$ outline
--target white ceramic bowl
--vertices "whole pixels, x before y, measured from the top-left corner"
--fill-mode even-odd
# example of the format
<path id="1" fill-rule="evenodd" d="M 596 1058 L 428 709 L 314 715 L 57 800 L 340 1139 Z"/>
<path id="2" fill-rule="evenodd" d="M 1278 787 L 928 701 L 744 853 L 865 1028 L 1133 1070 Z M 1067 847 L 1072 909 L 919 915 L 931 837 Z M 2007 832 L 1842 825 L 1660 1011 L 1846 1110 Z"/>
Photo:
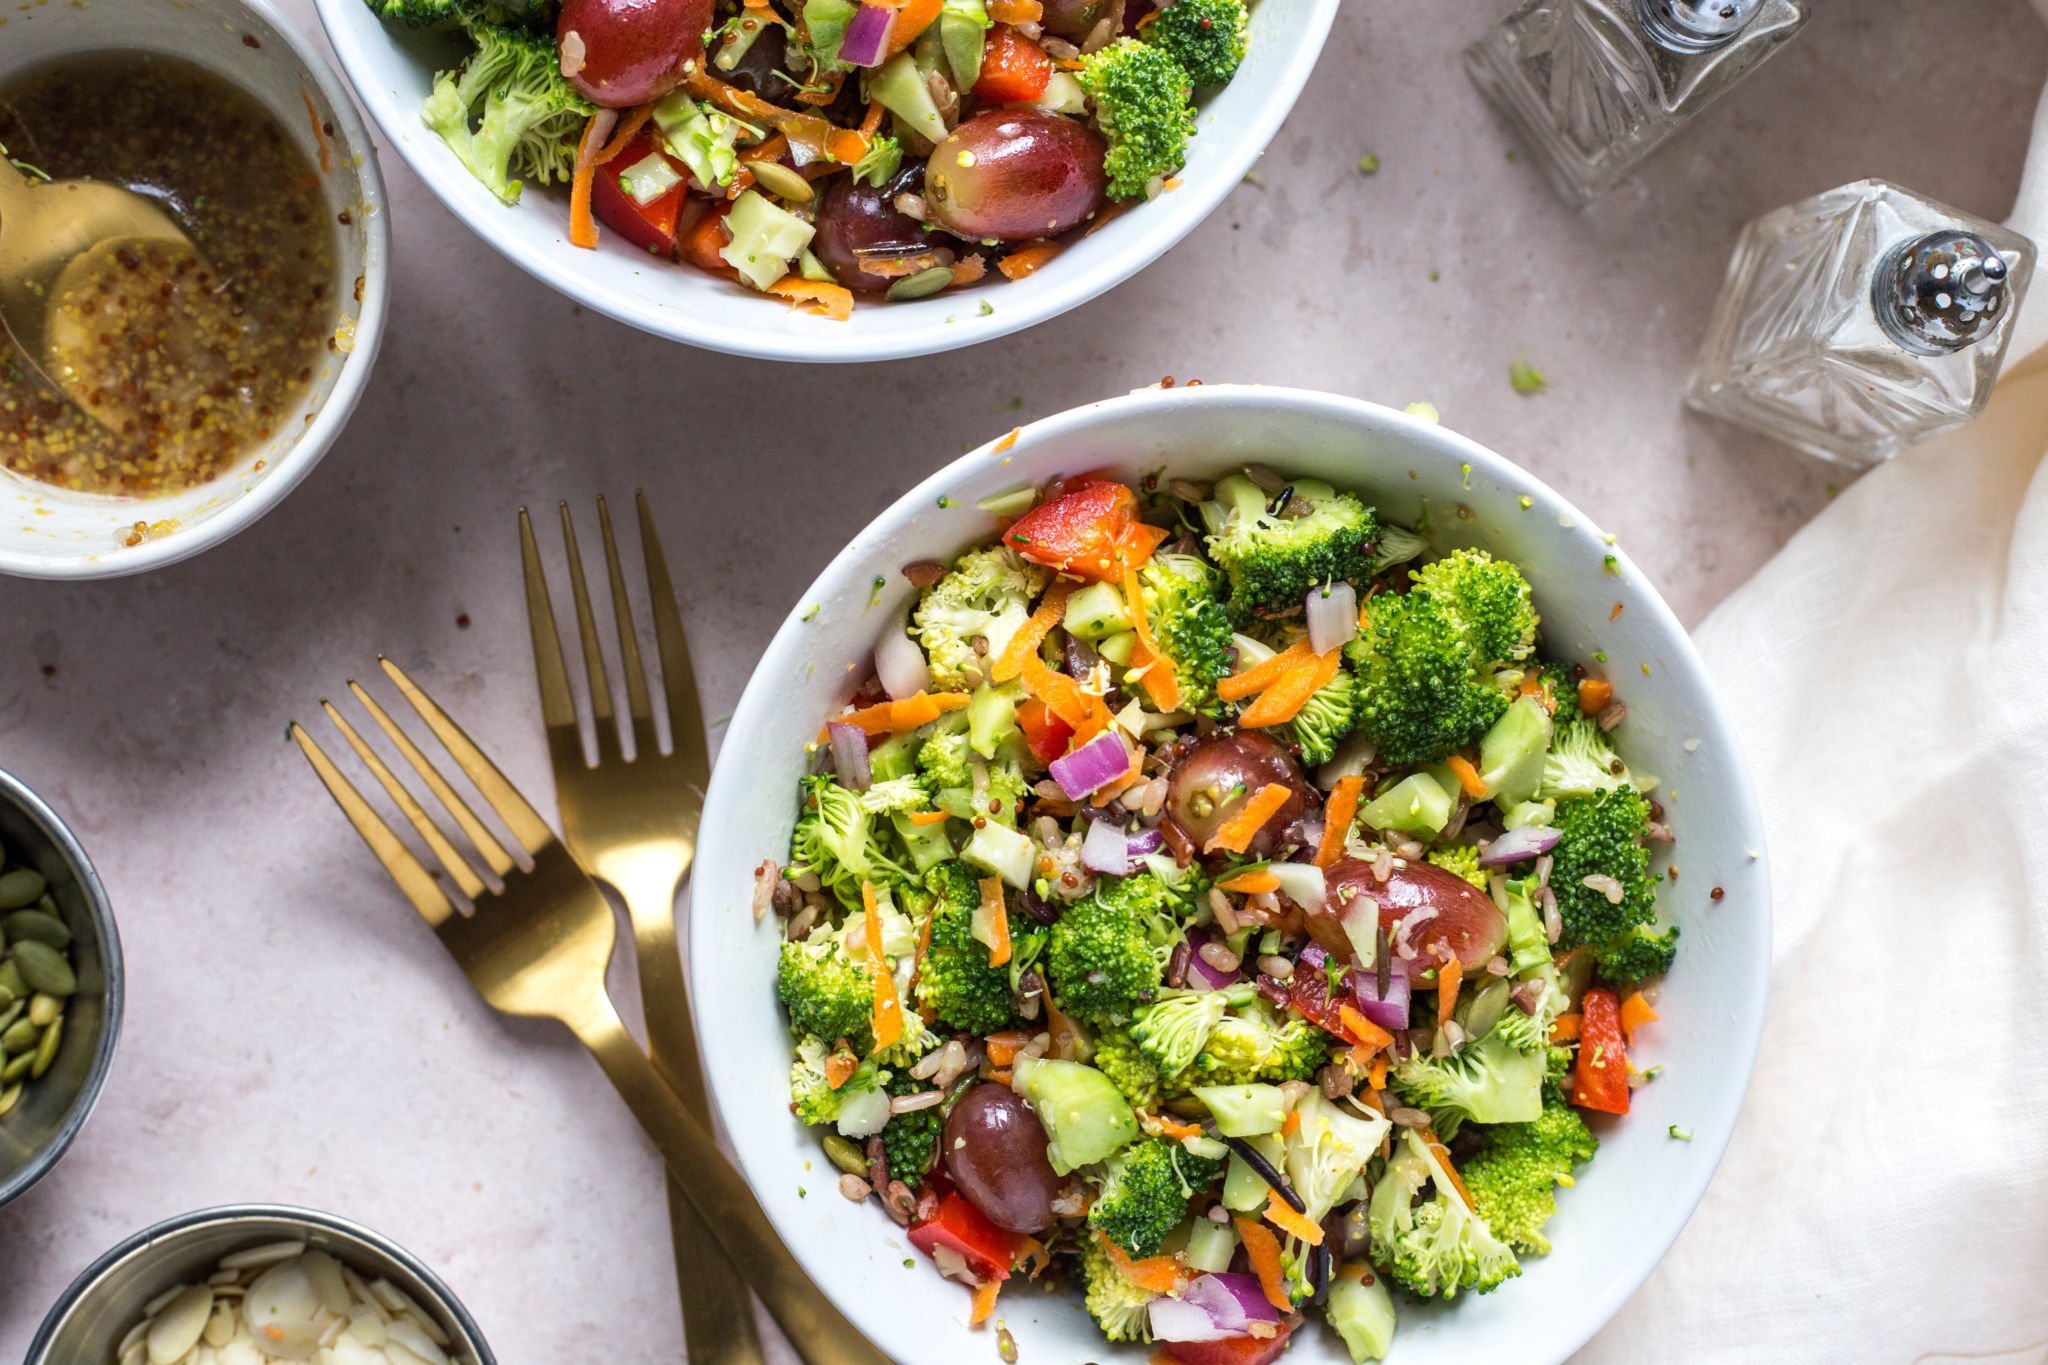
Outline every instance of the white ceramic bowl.
<path id="1" fill-rule="evenodd" d="M 585 306 L 657 336 L 744 356 L 818 362 L 876 361 L 941 352 L 1023 330 L 1087 301 L 1150 264 L 1201 222 L 1248 171 L 1281 125 L 1308 77 L 1336 14 L 1338 0 L 1256 0 L 1248 59 L 1234 80 L 1202 105 L 1181 188 L 1117 218 L 1023 281 L 1008 284 L 997 274 L 983 285 L 908 303 L 860 302 L 845 323 L 792 311 L 785 304 L 685 266 L 656 260 L 604 230 L 595 252 L 568 245 L 566 194 L 527 191 L 517 206 L 506 207 L 470 175 L 419 119 L 435 71 L 459 60 L 460 48 L 444 38 L 384 25 L 362 0 L 316 0 L 322 23 L 355 89 L 385 136 L 447 207 L 484 241 L 530 274 Z"/>
<path id="2" fill-rule="evenodd" d="M 1663 776 L 1683 877 L 1662 892 L 1665 910 L 1684 928 L 1678 958 L 1635 1061 L 1666 1068 L 1618 1124 L 1601 1123 L 1602 1146 L 1547 1230 L 1556 1248 L 1498 1291 L 1432 1307 L 1404 1306 L 1391 1362 L 1499 1360 L 1534 1365 L 1563 1360 L 1609 1318 L 1644 1279 L 1682 1228 L 1712 1176 L 1741 1106 L 1759 1036 L 1768 982 L 1769 906 L 1763 835 L 1744 761 L 1686 634 L 1656 592 L 1589 518 L 1509 461 L 1433 424 L 1357 400 L 1281 388 L 1209 386 L 1119 398 L 1054 416 L 955 461 L 898 500 L 833 561 L 776 634 L 733 716 L 707 799 L 692 898 L 692 985 L 701 1019 L 719 1021 L 706 1061 L 710 1085 L 752 1187 L 804 1266 L 861 1328 L 902 1365 L 948 1365 L 992 1350 L 967 1324 L 968 1296 L 912 1254 L 880 1210 L 840 1199 L 816 1138 L 787 1112 L 788 1030 L 772 986 L 779 937 L 774 922 L 754 924 L 749 907 L 752 869 L 765 857 L 785 861 L 806 741 L 849 693 L 878 626 L 913 590 L 897 569 L 921 558 L 946 558 L 994 531 L 976 499 L 1090 468 L 1169 471 L 1205 479 L 1252 459 L 1354 489 L 1396 521 L 1411 522 L 1427 498 L 1439 545 L 1478 545 L 1527 566 L 1551 650 L 1577 660 L 1603 649 L 1630 718 L 1617 735 L 1631 765 Z M 1145 1361 L 1144 1349 L 1106 1346 L 1075 1301 L 1017 1291 L 998 1305 L 1026 1362 Z M 1336 1336 L 1319 1327 L 1301 1333 L 1287 1360 L 1334 1364 L 1349 1360 Z M 1667 1136 L 1671 1124 L 1692 1131 L 1690 1143 Z M 877 575 L 888 587 L 868 610 Z"/>
<path id="3" fill-rule="evenodd" d="M 299 407 L 287 415 L 276 436 L 214 482 L 170 497 L 142 499 L 67 492 L 0 471 L 0 573 L 47 578 L 98 578 L 134 573 L 187 558 L 235 534 L 272 508 L 308 474 L 347 423 L 372 370 L 384 327 L 389 228 L 373 145 L 340 82 L 319 54 L 264 0 L 74 0 L 11 11 L 0 47 L 0 78 L 73 53 L 119 48 L 148 50 L 181 57 L 222 75 L 268 107 L 317 165 L 319 154 L 307 100 L 330 131 L 331 171 L 322 178 L 330 211 L 353 221 L 336 227 L 340 314 L 353 339 L 348 352 L 329 351 Z M 138 521 L 151 528 L 140 544 L 127 544 Z"/>

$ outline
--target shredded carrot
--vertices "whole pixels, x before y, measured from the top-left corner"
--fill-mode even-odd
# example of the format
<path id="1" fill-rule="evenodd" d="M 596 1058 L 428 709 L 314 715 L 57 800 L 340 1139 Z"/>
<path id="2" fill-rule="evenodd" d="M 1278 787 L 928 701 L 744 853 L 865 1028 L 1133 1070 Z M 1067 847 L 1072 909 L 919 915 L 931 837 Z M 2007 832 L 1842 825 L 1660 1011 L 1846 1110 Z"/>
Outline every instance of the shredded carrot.
<path id="1" fill-rule="evenodd" d="M 1104 807 L 1136 783 L 1142 775 L 1143 749 L 1132 749 L 1129 766 L 1124 774 L 1107 782 L 1097 790 L 1090 799 L 1091 806 L 1099 808 Z"/>
<path id="2" fill-rule="evenodd" d="M 1362 775 L 1349 775 L 1340 779 L 1330 796 L 1325 808 L 1322 838 L 1313 862 L 1317 867 L 1328 868 L 1342 856 L 1351 824 L 1355 816 L 1365 783 Z"/>
<path id="3" fill-rule="evenodd" d="M 978 883 L 982 905 L 990 932 L 990 967 L 1004 966 L 1011 960 L 1013 949 L 1002 882 L 1000 878 L 984 878 Z"/>
<path id="4" fill-rule="evenodd" d="M 826 154 L 831 161 L 846 165 L 856 164 L 865 157 L 872 146 L 871 138 L 859 132 L 836 128 L 827 135 Z"/>
<path id="5" fill-rule="evenodd" d="M 766 293 L 790 300 L 793 305 L 804 305 L 805 312 L 839 321 L 849 321 L 854 307 L 852 292 L 837 283 L 807 280 L 797 275 L 787 275 L 767 288 Z"/>
<path id="6" fill-rule="evenodd" d="M 324 175 L 332 170 L 331 145 L 325 124 L 321 119 L 309 93 L 302 89 L 301 94 L 311 123 L 318 148 L 320 169 Z"/>
<path id="7" fill-rule="evenodd" d="M 1353 1006 L 1346 1004 L 1339 1007 L 1340 1019 L 1347 1033 L 1358 1042 L 1374 1048 L 1385 1048 L 1391 1046 L 1394 1040 L 1391 1034 L 1367 1018 Z"/>
<path id="8" fill-rule="evenodd" d="M 1440 966 L 1438 973 L 1438 1003 L 1437 1008 L 1439 1028 L 1451 1020 L 1462 981 L 1463 967 L 1459 958 L 1454 955 Z"/>
<path id="9" fill-rule="evenodd" d="M 841 1048 L 830 1055 L 826 1060 L 825 1073 L 829 1089 L 838 1090 L 859 1068 L 859 1060 L 848 1050 Z"/>
<path id="10" fill-rule="evenodd" d="M 782 156 L 790 151 L 790 146 L 786 135 L 778 132 L 763 142 L 738 154 L 738 160 L 742 163 L 769 160 L 780 160 Z"/>
<path id="11" fill-rule="evenodd" d="M 594 250 L 598 243 L 598 233 L 591 207 L 595 172 L 599 123 L 602 112 L 593 114 L 579 143 L 573 176 L 570 209 L 570 240 L 573 246 Z"/>
<path id="12" fill-rule="evenodd" d="M 1292 794 L 1291 788 L 1277 783 L 1269 783 L 1253 796 L 1237 814 L 1226 821 L 1206 843 L 1203 852 L 1211 853 L 1221 849 L 1242 854 L 1268 820 L 1287 802 Z"/>
<path id="13" fill-rule="evenodd" d="M 1279 890 L 1281 883 L 1279 877 L 1269 869 L 1259 869 L 1241 873 L 1215 884 L 1221 890 L 1246 894 L 1257 894 Z"/>
<path id="14" fill-rule="evenodd" d="M 1203 1131 L 1199 1125 L 1182 1123 L 1164 1114 L 1140 1116 L 1141 1126 L 1154 1135 L 1178 1140 L 1193 1137 L 1202 1137 Z"/>
<path id="15" fill-rule="evenodd" d="M 976 1284 L 972 1294 L 972 1307 L 970 1322 L 971 1326 L 980 1326 L 992 1315 L 1001 1285 L 1001 1281 L 992 1280 Z"/>
<path id="16" fill-rule="evenodd" d="M 1539 695 L 1542 690 L 1542 676 L 1538 673 L 1531 670 L 1524 678 L 1518 689 L 1518 695 L 1524 696 Z"/>
<path id="17" fill-rule="evenodd" d="M 1445 758 L 1445 763 L 1456 776 L 1466 796 L 1475 801 L 1484 799 L 1490 793 L 1487 785 L 1472 762 L 1461 755 L 1453 753 Z"/>
<path id="18" fill-rule="evenodd" d="M 977 282 L 987 274 L 987 263 L 985 257 L 978 254 L 971 253 L 962 257 L 952 268 L 953 276 L 950 287 L 960 287 Z"/>
<path id="19" fill-rule="evenodd" d="M 1448 1149 L 1438 1140 L 1430 1129 L 1424 1127 L 1421 1131 L 1421 1136 L 1448 1176 L 1452 1185 L 1468 1209 L 1476 1209 L 1475 1201 L 1452 1162 Z"/>
<path id="20" fill-rule="evenodd" d="M 1116 1243 L 1098 1231 L 1097 1235 L 1110 1258 L 1122 1274 L 1135 1284 L 1156 1294 L 1165 1294 L 1177 1289 L 1185 1277 L 1179 1262 L 1168 1256 L 1157 1256 L 1135 1261 Z M 1277 1240 L 1274 1252 L 1277 1260 Z"/>
<path id="21" fill-rule="evenodd" d="M 1043 17 L 1043 6 L 1040 0 L 991 0 L 986 9 L 992 22 L 1014 25 L 1040 22 Z"/>
<path id="22" fill-rule="evenodd" d="M 620 155 L 639 133 L 650 118 L 653 106 L 651 102 L 634 107 L 622 113 L 612 136 L 592 160 L 596 166 L 606 165 Z"/>
<path id="23" fill-rule="evenodd" d="M 903 1032 L 903 1016 L 893 977 L 881 945 L 882 933 L 878 902 L 873 884 L 863 881 L 862 896 L 864 910 L 866 949 L 874 985 L 873 1032 L 877 1050 L 888 1048 L 900 1040 Z"/>
<path id="24" fill-rule="evenodd" d="M 1580 681 L 1578 688 L 1578 704 L 1583 713 L 1593 714 L 1602 710 L 1612 701 L 1613 689 L 1612 683 L 1604 679 L 1590 677 Z"/>
<path id="25" fill-rule="evenodd" d="M 1280 680 L 1262 692 L 1256 701 L 1241 712 L 1237 722 L 1241 727 L 1252 728 L 1270 727 L 1290 721 L 1312 697 L 1336 675 L 1341 661 L 1341 651 L 1333 648 L 1325 654 L 1311 657 L 1310 661 L 1294 668 Z"/>
<path id="26" fill-rule="evenodd" d="M 989 1079 L 996 1084 L 1004 1086 L 1012 1086 L 1013 1078 L 1013 1071 L 1008 1068 L 992 1070 Z"/>
<path id="27" fill-rule="evenodd" d="M 785 109 L 718 79 L 705 70 L 702 63 L 692 63 L 684 73 L 684 88 L 696 98 L 707 100 L 725 112 L 739 118 L 773 127 L 787 136 L 796 159 L 807 162 L 827 156 L 834 125 L 817 115 Z"/>
<path id="28" fill-rule="evenodd" d="M 937 20 L 942 8 L 942 0 L 882 0 L 896 10 L 891 22 L 885 55 L 892 56 L 904 50 Z"/>
<path id="29" fill-rule="evenodd" d="M 1620 1006 L 1620 1025 L 1628 1045 L 1633 1046 L 1633 1033 L 1636 1028 L 1661 1018 L 1639 991 L 1635 991 Z"/>
<path id="30" fill-rule="evenodd" d="M 913 826 L 924 827 L 943 823 L 947 819 L 951 818 L 946 811 L 933 811 L 909 812 L 908 819 Z"/>
<path id="31" fill-rule="evenodd" d="M 998 262 L 998 269 L 1008 278 L 1013 281 L 1021 279 L 1037 271 L 1063 251 L 1063 245 L 1054 241 L 1039 240 L 1013 251 Z"/>
<path id="32" fill-rule="evenodd" d="M 948 693 L 932 694 L 921 692 L 897 701 L 881 703 L 833 718 L 837 722 L 856 726 L 871 736 L 909 732 L 937 719 L 944 713 L 967 706 L 971 698 L 965 693 Z M 820 743 L 829 741 L 829 731 L 822 726 L 817 738 Z"/>
<path id="33" fill-rule="evenodd" d="M 1084 237 L 1091 236 L 1112 221 L 1120 217 L 1128 211 L 1134 201 L 1120 201 L 1111 205 L 1097 214 L 1083 234 Z"/>
<path id="34" fill-rule="evenodd" d="M 1349 1049 L 1347 1056 L 1348 1065 L 1354 1070 L 1362 1073 L 1370 1066 L 1375 1057 L 1379 1055 L 1381 1049 L 1365 1043 L 1355 1043 Z"/>
<path id="35" fill-rule="evenodd" d="M 884 109 L 879 101 L 872 101 L 868 108 L 858 130 L 863 136 L 871 136 L 878 132 L 884 115 Z"/>
<path id="36" fill-rule="evenodd" d="M 1368 1085 L 1372 1091 L 1379 1091 L 1384 1089 L 1389 1066 L 1386 1054 L 1382 1051 L 1374 1060 L 1367 1076 Z"/>
<path id="37" fill-rule="evenodd" d="M 1133 662 L 1142 668 L 1142 682 L 1153 703 L 1162 713 L 1178 710 L 1182 698 L 1173 661 L 1160 650 L 1152 633 L 1139 582 L 1136 564 L 1125 564 L 1122 576 L 1122 587 L 1137 639 Z"/>
<path id="38" fill-rule="evenodd" d="M 1100 697 L 1086 691 L 1071 677 L 1049 671 L 1034 650 L 1024 655 L 1020 676 L 1027 691 L 1045 704 L 1048 710 L 1074 729 L 1077 743 L 1086 743 L 1107 728 L 1112 718 Z"/>
<path id="39" fill-rule="evenodd" d="M 987 1054 L 991 1064 L 997 1067 L 1009 1067 L 1017 1054 L 1030 1044 L 1035 1034 L 1027 1030 L 1008 1030 L 1003 1032 L 988 1035 L 984 1041 Z"/>
<path id="40" fill-rule="evenodd" d="M 1012 637 L 992 667 L 990 675 L 992 681 L 999 684 L 1014 680 L 1022 672 L 1024 655 L 1038 651 L 1049 632 L 1063 621 L 1066 601 L 1072 589 L 1071 581 L 1057 578 L 1046 592 L 1037 608 Z"/>
<path id="41" fill-rule="evenodd" d="M 1292 1236 L 1312 1246 L 1321 1246 L 1324 1236 L 1322 1228 L 1286 1203 L 1278 1192 L 1269 1190 L 1269 1203 L 1264 1213 L 1265 1219 Z"/>
<path id="42" fill-rule="evenodd" d="M 1279 1130 L 1282 1136 L 1288 1136 L 1298 1131 L 1301 1125 L 1301 1115 L 1297 1108 L 1289 1112 L 1283 1121 Z"/>
<path id="43" fill-rule="evenodd" d="M 1293 669 L 1316 657 L 1305 637 L 1289 648 L 1252 667 L 1218 681 L 1215 689 L 1220 700 L 1235 701 L 1262 691 L 1276 683 Z"/>
<path id="44" fill-rule="evenodd" d="M 1382 1088 L 1370 1088 L 1357 1094 L 1359 1099 L 1364 1103 L 1384 1116 L 1386 1111 Z M 1384 1054 L 1378 1060 L 1379 1064 L 1384 1065 Z"/>
<path id="45" fill-rule="evenodd" d="M 1009 449 L 1015 444 L 1021 433 L 1021 428 L 1013 428 L 1006 435 L 996 441 L 991 448 L 993 453 L 1000 453 Z"/>
<path id="46" fill-rule="evenodd" d="M 1555 1044 L 1577 1040 L 1581 1036 L 1582 1016 L 1575 1013 L 1560 1015 L 1554 1020 L 1550 1034 L 1550 1043 Z"/>
<path id="47" fill-rule="evenodd" d="M 1251 1265 L 1269 1302 L 1283 1312 L 1293 1312 L 1293 1303 L 1287 1292 L 1278 1239 L 1262 1224 L 1247 1217 L 1236 1217 L 1234 1221 Z"/>

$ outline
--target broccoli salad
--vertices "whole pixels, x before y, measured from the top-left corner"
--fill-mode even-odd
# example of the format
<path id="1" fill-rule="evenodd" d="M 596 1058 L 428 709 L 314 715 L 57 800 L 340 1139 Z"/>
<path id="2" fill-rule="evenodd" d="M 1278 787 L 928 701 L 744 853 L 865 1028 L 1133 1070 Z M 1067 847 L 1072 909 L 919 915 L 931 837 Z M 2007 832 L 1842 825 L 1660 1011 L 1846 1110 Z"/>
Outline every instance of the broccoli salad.
<path id="1" fill-rule="evenodd" d="M 1002 531 L 949 563 L 904 566 L 921 595 L 877 639 L 873 674 L 816 735 L 788 861 L 758 868 L 754 910 L 781 926 L 776 988 L 794 1035 L 791 1111 L 819 1133 L 848 1199 L 876 1201 L 940 1273 L 971 1290 L 970 1321 L 988 1322 L 1000 1291 L 1074 1285 L 1107 1341 L 1151 1342 L 1180 1365 L 1264 1365 L 1318 1312 L 1359 1362 L 1384 1356 L 1403 1300 L 1492 1292 L 1549 1248 L 1544 1225 L 1598 1143 L 1582 1114 L 1625 1115 L 1637 1083 L 1628 1050 L 1676 953 L 1677 929 L 1660 927 L 1649 844 L 1672 839 L 1650 790 L 1610 743 L 1627 712 L 1609 680 L 1545 653 L 1529 582 L 1517 565 L 1385 521 L 1355 494 L 1251 464 L 1215 482 L 1085 475 L 987 500 Z"/>
<path id="2" fill-rule="evenodd" d="M 993 271 L 1019 280 L 1125 207 L 1174 188 L 1196 126 L 1192 95 L 1229 83 L 1247 52 L 1248 16 L 1244 0 L 460 0 L 367 0 L 383 19 L 458 35 L 467 55 L 437 77 L 421 117 L 474 176 L 506 203 L 518 202 L 524 181 L 568 185 L 571 243 L 594 249 L 601 224 L 629 244 L 829 317 L 848 318 L 856 296 L 904 301 L 979 283 Z"/>

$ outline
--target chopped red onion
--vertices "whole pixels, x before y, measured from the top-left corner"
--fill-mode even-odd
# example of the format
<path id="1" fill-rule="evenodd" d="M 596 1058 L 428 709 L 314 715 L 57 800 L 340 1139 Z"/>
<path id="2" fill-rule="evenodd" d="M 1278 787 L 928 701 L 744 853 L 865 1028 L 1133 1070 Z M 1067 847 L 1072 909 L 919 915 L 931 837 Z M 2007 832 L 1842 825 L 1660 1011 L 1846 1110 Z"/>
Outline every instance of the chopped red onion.
<path id="1" fill-rule="evenodd" d="M 1253 1275 L 1237 1272 L 1221 1272 L 1201 1275 L 1182 1292 L 1184 1301 L 1203 1308 L 1218 1326 L 1225 1329 L 1246 1330 L 1252 1321 L 1278 1322 L 1278 1314 L 1266 1297 L 1258 1279 Z"/>
<path id="2" fill-rule="evenodd" d="M 1483 867 L 1502 866 L 1526 860 L 1548 852 L 1561 840 L 1561 831 L 1551 827 L 1525 826 L 1506 831 L 1479 857 L 1478 864 Z"/>
<path id="3" fill-rule="evenodd" d="M 1134 860 L 1162 851 L 1164 845 L 1164 837 L 1157 828 L 1141 830 L 1127 836 L 1127 846 L 1130 858 Z"/>
<path id="4" fill-rule="evenodd" d="M 879 66 L 887 53 L 888 40 L 895 11 L 883 5 L 863 3 L 858 8 L 843 35 L 838 54 L 839 60 L 850 65 L 865 67 Z"/>
<path id="5" fill-rule="evenodd" d="M 1152 1299 L 1149 1309 L 1152 1338 L 1162 1342 L 1208 1342 L 1248 1336 L 1248 1330 L 1224 1330 L 1202 1306 L 1168 1296 Z"/>
<path id="6" fill-rule="evenodd" d="M 1339 582 L 1323 587 L 1311 587 L 1306 596 L 1306 621 L 1311 649 L 1319 655 L 1346 644 L 1356 637 L 1358 625 L 1358 608 L 1354 589 L 1349 582 Z"/>
<path id="7" fill-rule="evenodd" d="M 1117 876 L 1129 876 L 1131 869 L 1128 837 L 1120 826 L 1109 820 L 1096 820 L 1090 824 L 1080 851 L 1080 862 L 1092 871 Z"/>
<path id="8" fill-rule="evenodd" d="M 1076 751 L 1050 762 L 1050 773 L 1069 800 L 1080 801 L 1107 783 L 1128 773 L 1130 769 L 1130 755 L 1121 738 L 1112 730 L 1107 730 Z"/>
<path id="9" fill-rule="evenodd" d="M 871 783 L 867 736 L 859 727 L 837 721 L 830 721 L 827 725 L 837 775 L 841 785 L 856 791 L 866 790 Z"/>
<path id="10" fill-rule="evenodd" d="M 1188 941 L 1192 950 L 1187 968 L 1187 984 L 1189 989 L 1200 991 L 1222 990 L 1237 983 L 1241 978 L 1238 971 L 1225 972 L 1203 957 L 1202 949 L 1220 942 L 1201 929 L 1189 930 Z"/>
<path id="11" fill-rule="evenodd" d="M 910 603 L 906 601 L 885 626 L 877 641 L 874 652 L 877 677 L 891 700 L 902 700 L 928 688 L 932 679 L 924 651 L 909 637 L 906 626 Z"/>
<path id="12" fill-rule="evenodd" d="M 1410 1003 L 1410 987 L 1406 962 L 1399 957 L 1390 955 L 1387 992 L 1383 998 L 1377 995 L 1377 968 L 1352 972 L 1349 976 L 1354 998 L 1361 1013 L 1370 1021 L 1389 1030 L 1407 1028 Z"/>

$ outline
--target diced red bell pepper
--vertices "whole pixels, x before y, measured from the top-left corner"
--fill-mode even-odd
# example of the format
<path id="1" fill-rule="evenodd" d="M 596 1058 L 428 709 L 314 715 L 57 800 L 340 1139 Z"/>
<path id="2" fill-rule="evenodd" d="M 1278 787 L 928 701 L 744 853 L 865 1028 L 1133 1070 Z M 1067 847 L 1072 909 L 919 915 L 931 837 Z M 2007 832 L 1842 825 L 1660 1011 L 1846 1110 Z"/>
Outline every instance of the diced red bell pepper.
<path id="1" fill-rule="evenodd" d="M 727 279 L 738 280 L 738 272 L 718 253 L 732 241 L 724 221 L 730 210 L 730 203 L 722 201 L 712 205 L 680 238 L 678 247 L 680 259 L 707 272 Z"/>
<path id="2" fill-rule="evenodd" d="M 1007 24 L 994 24 L 985 39 L 981 70 L 972 92 L 979 98 L 991 104 L 1021 103 L 1038 99 L 1049 88 L 1054 68 L 1051 60 L 1042 48 Z"/>
<path id="3" fill-rule="evenodd" d="M 1621 1029 L 1619 1003 L 1613 991 L 1592 988 L 1585 993 L 1581 1011 L 1582 1018 L 1578 1055 L 1573 1078 L 1572 1102 L 1577 1106 L 1614 1114 L 1627 1114 L 1630 1104 L 1627 1055 Z"/>
<path id="4" fill-rule="evenodd" d="M 1067 491 L 1029 511 L 1006 531 L 1003 539 L 1028 560 L 1097 581 L 1120 583 L 1125 567 L 1143 564 L 1166 536 L 1166 530 L 1136 521 L 1136 494 L 1120 483 L 1096 481 L 1069 485 Z"/>
<path id="5" fill-rule="evenodd" d="M 677 248 L 676 228 L 685 192 L 681 183 L 649 203 L 641 205 L 625 193 L 620 184 L 620 174 L 659 150 L 651 135 L 644 131 L 616 156 L 595 171 L 592 187 L 592 210 L 600 221 L 635 246 L 665 258 L 673 258 Z M 664 152 L 660 153 L 679 174 L 687 175 L 687 169 Z"/>
<path id="6" fill-rule="evenodd" d="M 930 1257 L 937 1246 L 946 1246 L 961 1256 L 971 1272 L 983 1282 L 1007 1279 L 1025 1239 L 997 1226 L 959 1193 L 945 1194 L 934 1217 L 909 1229 L 908 1237 L 913 1245 Z"/>
<path id="7" fill-rule="evenodd" d="M 1348 1041 L 1350 1037 L 1343 1024 L 1340 1011 L 1342 1004 L 1349 1002 L 1349 998 L 1331 999 L 1326 972 L 1327 955 L 1319 945 L 1311 944 L 1301 954 L 1299 963 L 1288 984 L 1290 1006 L 1304 1017 L 1330 1033 Z"/>
<path id="8" fill-rule="evenodd" d="M 1042 700 L 1032 696 L 1019 704 L 1016 713 L 1031 750 L 1041 761 L 1049 763 L 1065 754 L 1074 729 L 1067 722 L 1051 712 Z"/>
<path id="9" fill-rule="evenodd" d="M 1291 1328 L 1281 1321 L 1274 1336 L 1262 1338 L 1250 1336 L 1198 1342 L 1170 1342 L 1161 1344 L 1160 1354 L 1179 1365 L 1269 1365 L 1285 1351 Z"/>

